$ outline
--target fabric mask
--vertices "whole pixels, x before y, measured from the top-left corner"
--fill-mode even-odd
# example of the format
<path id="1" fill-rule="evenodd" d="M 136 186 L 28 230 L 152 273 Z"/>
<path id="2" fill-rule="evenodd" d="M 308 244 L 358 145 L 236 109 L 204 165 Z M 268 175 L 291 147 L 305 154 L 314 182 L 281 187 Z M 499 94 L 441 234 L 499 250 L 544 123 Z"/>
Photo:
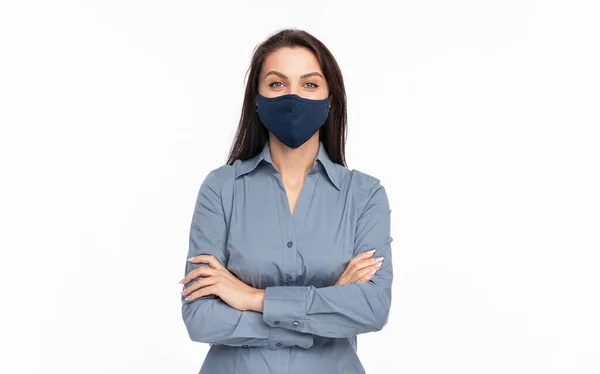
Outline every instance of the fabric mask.
<path id="1" fill-rule="evenodd" d="M 301 97 L 295 94 L 289 94 L 268 98 L 258 94 L 257 101 L 257 111 L 261 122 L 276 138 L 289 147 L 293 148 L 297 148 L 311 138 L 327 120 L 329 112 L 329 98 L 318 100 L 309 99 Z"/>

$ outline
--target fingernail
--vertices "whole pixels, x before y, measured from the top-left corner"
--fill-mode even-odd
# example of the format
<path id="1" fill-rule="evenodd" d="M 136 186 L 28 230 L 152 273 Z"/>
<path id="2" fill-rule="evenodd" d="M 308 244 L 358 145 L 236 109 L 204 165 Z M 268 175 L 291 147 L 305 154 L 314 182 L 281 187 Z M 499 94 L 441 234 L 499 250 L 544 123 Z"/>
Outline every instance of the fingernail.
<path id="1" fill-rule="evenodd" d="M 184 279 L 183 279 L 179 281 L 179 284 L 183 284 Z"/>
<path id="2" fill-rule="evenodd" d="M 191 257 L 187 259 L 187 261 L 191 261 L 194 257 Z"/>
<path id="3" fill-rule="evenodd" d="M 377 249 L 372 249 L 374 250 L 367 251 L 372 254 L 376 251 L 376 250 Z"/>
<path id="4" fill-rule="evenodd" d="M 369 275 L 372 275 L 376 273 L 376 270 L 374 270 L 370 272 Z"/>
<path id="5" fill-rule="evenodd" d="M 379 257 L 375 259 L 376 261 L 381 262 L 384 260 L 384 257 Z"/>
<path id="6" fill-rule="evenodd" d="M 186 301 L 190 299 L 191 297 L 191 295 L 187 297 L 183 300 L 187 300 Z"/>

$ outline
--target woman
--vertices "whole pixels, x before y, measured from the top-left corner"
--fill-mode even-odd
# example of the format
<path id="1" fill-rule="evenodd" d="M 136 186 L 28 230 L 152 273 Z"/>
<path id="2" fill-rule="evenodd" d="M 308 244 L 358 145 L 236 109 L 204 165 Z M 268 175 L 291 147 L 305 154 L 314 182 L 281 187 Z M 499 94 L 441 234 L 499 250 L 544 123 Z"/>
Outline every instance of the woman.
<path id="1" fill-rule="evenodd" d="M 392 268 L 389 203 L 385 190 L 376 177 L 345 167 L 346 97 L 342 76 L 337 63 L 327 48 L 313 36 L 301 30 L 289 29 L 277 32 L 257 47 L 253 56 L 238 131 L 227 163 L 211 171 L 205 178 L 200 188 L 191 224 L 189 254 L 182 283 L 186 286 L 182 294 L 182 315 L 191 340 L 212 345 L 199 373 L 232 373 L 256 374 L 275 373 L 366 373 L 357 355 L 357 334 L 381 330 L 387 322 L 391 303 Z"/>

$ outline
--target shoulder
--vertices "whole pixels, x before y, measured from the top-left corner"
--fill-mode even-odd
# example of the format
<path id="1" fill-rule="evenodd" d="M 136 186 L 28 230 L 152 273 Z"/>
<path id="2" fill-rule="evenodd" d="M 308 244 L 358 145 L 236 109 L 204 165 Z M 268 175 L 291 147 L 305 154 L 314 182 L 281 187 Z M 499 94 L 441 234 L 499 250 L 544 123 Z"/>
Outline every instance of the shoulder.
<path id="1" fill-rule="evenodd" d="M 353 195 L 359 211 L 363 210 L 367 205 L 376 204 L 380 204 L 389 205 L 387 194 L 385 189 L 380 179 L 373 175 L 360 170 L 352 169 L 347 172 L 346 180 L 348 184 L 349 193 Z"/>
<path id="2" fill-rule="evenodd" d="M 383 187 L 380 179 L 371 174 L 369 174 L 363 171 L 355 169 L 350 170 L 346 169 L 347 170 L 345 178 L 348 184 L 350 189 L 355 192 L 361 194 L 368 194 L 372 193 L 376 190 Z"/>
<path id="3" fill-rule="evenodd" d="M 212 170 L 211 170 L 209 174 L 213 174 L 215 178 L 221 186 L 229 181 L 233 180 L 235 173 L 235 163 L 240 162 L 237 159 L 233 165 L 224 164 L 218 167 Z"/>
<path id="4" fill-rule="evenodd" d="M 235 173 L 235 162 L 234 165 L 230 165 L 226 164 L 219 166 L 210 170 L 205 176 L 202 184 L 207 185 L 216 190 L 220 192 L 223 188 L 223 185 L 229 181 L 233 180 Z"/>

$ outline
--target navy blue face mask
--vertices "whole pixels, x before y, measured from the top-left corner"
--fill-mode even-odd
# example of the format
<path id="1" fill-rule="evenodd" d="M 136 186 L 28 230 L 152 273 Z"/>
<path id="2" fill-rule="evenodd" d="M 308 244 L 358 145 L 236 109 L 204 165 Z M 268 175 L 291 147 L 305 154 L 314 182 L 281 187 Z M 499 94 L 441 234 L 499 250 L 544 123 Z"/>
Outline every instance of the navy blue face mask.
<path id="1" fill-rule="evenodd" d="M 294 94 L 289 94 L 268 98 L 258 94 L 257 101 L 257 111 L 261 122 L 276 138 L 289 147 L 293 148 L 297 148 L 311 138 L 327 120 L 329 112 L 329 99 L 316 100 L 304 98 Z"/>

